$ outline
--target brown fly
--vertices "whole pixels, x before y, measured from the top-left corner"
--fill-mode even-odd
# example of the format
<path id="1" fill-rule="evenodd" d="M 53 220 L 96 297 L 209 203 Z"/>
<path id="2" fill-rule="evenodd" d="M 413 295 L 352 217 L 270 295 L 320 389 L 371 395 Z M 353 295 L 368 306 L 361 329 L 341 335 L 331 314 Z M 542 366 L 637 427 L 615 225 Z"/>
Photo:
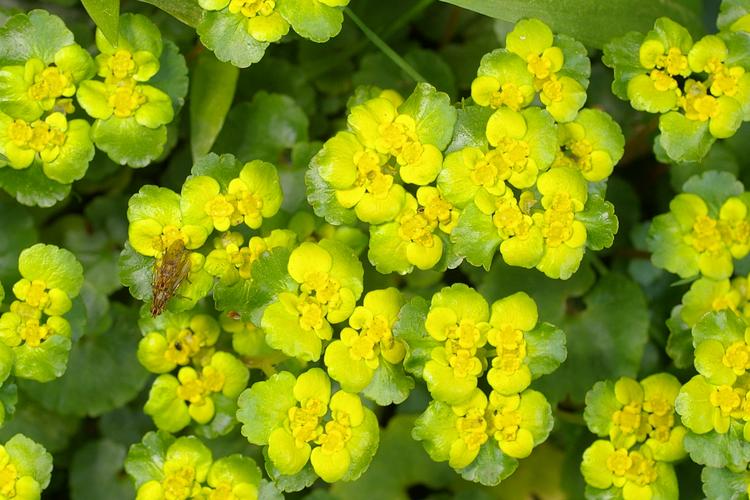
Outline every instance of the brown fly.
<path id="1" fill-rule="evenodd" d="M 152 285 L 153 300 L 150 312 L 154 318 L 161 314 L 165 308 L 168 302 L 175 294 L 180 285 L 188 276 L 191 268 L 190 253 L 185 247 L 183 241 L 178 239 L 171 243 L 164 252 L 161 260 L 156 263 L 153 276 Z"/>

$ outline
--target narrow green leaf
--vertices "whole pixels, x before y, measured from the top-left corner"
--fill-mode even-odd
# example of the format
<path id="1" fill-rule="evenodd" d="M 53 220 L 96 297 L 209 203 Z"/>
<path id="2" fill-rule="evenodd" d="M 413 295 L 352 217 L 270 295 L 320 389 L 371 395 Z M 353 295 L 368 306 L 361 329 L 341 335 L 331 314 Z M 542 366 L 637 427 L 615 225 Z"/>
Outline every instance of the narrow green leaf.
<path id="1" fill-rule="evenodd" d="M 234 97 L 239 72 L 238 68 L 230 64 L 221 62 L 210 51 L 203 51 L 192 69 L 192 84 L 190 88 L 190 109 L 191 149 L 194 160 L 209 152 L 224 123 Z"/>
<path id="2" fill-rule="evenodd" d="M 120 8 L 120 0 L 82 0 L 83 5 L 89 15 L 110 43 L 116 46 L 118 41 L 119 14 Z"/>
<path id="3" fill-rule="evenodd" d="M 150 4 L 169 14 L 181 22 L 195 29 L 200 22 L 203 12 L 197 0 L 138 0 L 144 3 Z"/>
<path id="4" fill-rule="evenodd" d="M 669 17 L 685 26 L 694 34 L 701 34 L 700 3 L 693 0 L 611 0 L 606 2 L 587 0 L 440 0 L 445 2 L 495 18 L 510 22 L 515 22 L 526 17 L 537 18 L 549 24 L 553 31 L 570 35 L 592 48 L 602 48 L 610 39 L 621 36 L 631 31 L 648 32 L 652 27 L 656 18 L 664 16 Z"/>

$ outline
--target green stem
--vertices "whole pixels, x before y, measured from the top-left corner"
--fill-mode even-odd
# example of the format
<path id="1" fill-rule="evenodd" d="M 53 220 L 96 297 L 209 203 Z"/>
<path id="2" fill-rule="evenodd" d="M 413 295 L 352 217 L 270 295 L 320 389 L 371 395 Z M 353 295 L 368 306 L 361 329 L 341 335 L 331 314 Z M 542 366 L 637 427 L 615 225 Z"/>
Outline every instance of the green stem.
<path id="1" fill-rule="evenodd" d="M 423 77 L 376 34 L 363 23 L 361 19 L 348 8 L 345 8 L 344 11 L 347 15 L 358 27 L 368 39 L 403 71 L 412 79 L 416 82 L 426 82 L 426 79 Z"/>

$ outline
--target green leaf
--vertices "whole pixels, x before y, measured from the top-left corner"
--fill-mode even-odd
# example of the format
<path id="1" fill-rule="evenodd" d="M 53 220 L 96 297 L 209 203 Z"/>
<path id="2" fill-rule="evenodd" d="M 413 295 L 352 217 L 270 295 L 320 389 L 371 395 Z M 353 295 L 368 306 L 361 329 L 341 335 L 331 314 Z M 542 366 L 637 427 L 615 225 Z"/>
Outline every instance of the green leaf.
<path id="1" fill-rule="evenodd" d="M 310 164 L 310 168 L 306 170 L 305 177 L 305 181 L 307 196 L 307 201 L 312 207 L 316 215 L 324 218 L 329 223 L 335 225 L 354 225 L 358 221 L 354 210 L 345 208 L 339 204 L 336 198 L 335 191 L 328 183 L 324 181 L 320 175 L 317 162 L 317 157 L 313 157 Z"/>
<path id="2" fill-rule="evenodd" d="M 24 64 L 28 59 L 37 58 L 48 64 L 53 62 L 55 53 L 62 48 L 74 43 L 73 33 L 67 29 L 62 19 L 43 10 L 33 10 L 27 14 L 19 14 L 12 17 L 0 28 L 0 66 L 16 64 Z"/>
<path id="3" fill-rule="evenodd" d="M 93 335 L 90 331 L 75 344 L 70 354 L 67 373 L 59 379 L 45 384 L 25 382 L 21 388 L 31 397 L 48 409 L 66 414 L 82 416 L 97 416 L 124 404 L 136 397 L 146 383 L 148 374 L 138 361 L 135 354 L 139 337 L 132 334 L 138 330 L 137 319 L 135 313 L 118 304 L 113 304 L 112 313 L 114 318 L 112 329 L 99 335 Z"/>
<path id="4" fill-rule="evenodd" d="M 667 340 L 666 352 L 677 368 L 685 369 L 693 367 L 694 355 L 693 339 L 691 329 L 684 323 L 680 317 L 680 311 L 683 306 L 676 306 L 673 310 L 671 316 L 666 322 L 670 334 Z"/>
<path id="5" fill-rule="evenodd" d="M 133 445 L 129 448 L 127 457 L 124 463 L 125 470 L 134 479 L 136 488 L 138 488 L 150 480 L 159 480 L 163 479 L 163 473 L 162 468 L 166 458 L 167 450 L 174 442 L 175 438 L 169 434 L 163 431 L 152 431 L 143 436 L 141 442 Z"/>
<path id="6" fill-rule="evenodd" d="M 0 200 L 0 211 L 3 215 L 3 230 L 5 237 L 0 238 L 0 280 L 9 286 L 19 277 L 17 268 L 19 256 L 22 250 L 34 244 L 38 239 L 38 233 L 34 225 L 33 219 L 26 208 L 10 201 Z"/>
<path id="7" fill-rule="evenodd" d="M 61 335 L 55 335 L 45 340 L 39 347 L 30 347 L 27 343 L 14 348 L 15 359 L 14 370 L 14 375 L 19 378 L 35 380 L 41 382 L 49 382 L 61 376 L 65 373 L 71 346 L 71 340 Z"/>
<path id="8" fill-rule="evenodd" d="M 22 401 L 16 408 L 13 418 L 5 423 L 0 430 L 0 442 L 3 442 L 15 434 L 20 433 L 25 435 L 44 446 L 51 453 L 61 452 L 69 447 L 71 439 L 78 431 L 80 427 L 80 419 L 70 416 L 63 415 L 46 410 L 22 394 Z"/>
<path id="9" fill-rule="evenodd" d="M 239 71 L 237 67 L 218 61 L 211 52 L 203 52 L 197 59 L 192 71 L 192 83 L 190 91 L 190 127 L 191 149 L 194 160 L 209 152 L 221 129 L 234 97 Z"/>
<path id="10" fill-rule="evenodd" d="M 580 297 L 590 289 L 594 283 L 595 277 L 590 265 L 584 261 L 578 271 L 568 280 L 551 280 L 537 271 L 509 266 L 498 259 L 488 274 L 477 269 L 477 275 L 482 277 L 483 281 L 477 282 L 477 290 L 491 303 L 496 300 L 520 291 L 526 291 L 538 305 L 540 319 L 560 326 L 569 308 L 572 299 Z"/>
<path id="11" fill-rule="evenodd" d="M 7 380 L 0 384 L 0 428 L 2 428 L 6 421 L 14 415 L 16 411 L 16 405 L 18 401 L 17 392 L 17 387 L 15 383 L 9 382 Z M 7 367 L 7 370 L 10 371 L 11 367 Z"/>
<path id="12" fill-rule="evenodd" d="M 743 433 L 744 423 L 732 421 L 728 433 L 720 434 L 714 431 L 701 435 L 690 432 L 685 436 L 684 443 L 685 448 L 694 462 L 711 467 L 728 467 L 734 470 L 745 470 L 750 460 L 750 443 L 744 440 Z"/>
<path id="13" fill-rule="evenodd" d="M 124 474 L 123 465 L 128 451 L 124 445 L 105 439 L 90 441 L 76 451 L 71 464 L 69 484 L 72 500 L 85 500 L 97 498 L 105 498 L 113 500 L 128 500 L 135 497 L 135 491 L 131 480 Z"/>
<path id="14" fill-rule="evenodd" d="M 565 361 L 567 354 L 565 342 L 566 338 L 564 332 L 560 329 L 553 325 L 548 323 L 542 323 L 524 335 L 527 345 L 528 366 L 534 378 L 551 373 L 557 369 L 561 363 Z"/>
<path id="15" fill-rule="evenodd" d="M 113 46 L 117 46 L 118 36 L 119 15 L 120 5 L 120 0 L 80 0 L 89 15 L 107 39 Z"/>
<path id="16" fill-rule="evenodd" d="M 747 489 L 748 487 L 746 473 L 737 473 L 724 468 L 704 467 L 701 476 L 703 483 L 703 493 L 709 498 L 741 498 L 747 495 Z"/>
<path id="17" fill-rule="evenodd" d="M 450 98 L 447 94 L 437 91 L 432 85 L 423 82 L 418 84 L 413 92 L 399 108 L 399 113 L 406 114 L 412 117 L 416 122 L 416 132 L 421 142 L 435 145 L 438 149 L 443 150 L 449 143 L 453 134 L 453 130 L 456 120 L 456 110 L 451 104 Z"/>
<path id="18" fill-rule="evenodd" d="M 604 200 L 603 196 L 593 195 L 588 198 L 584 211 L 577 213 L 575 218 L 580 221 L 586 226 L 587 234 L 587 248 L 597 251 L 610 247 L 614 241 L 614 237 L 618 230 L 619 222 L 617 217 L 614 212 L 615 208 L 610 202 Z"/>
<path id="19" fill-rule="evenodd" d="M 308 119 L 306 114 L 290 97 L 278 94 L 271 94 L 262 91 L 255 94 L 251 103 L 243 103 L 234 107 L 229 113 L 224 126 L 215 143 L 214 151 L 218 153 L 232 153 L 242 162 L 259 159 L 276 164 L 283 153 L 299 142 L 308 141 Z"/>
<path id="20" fill-rule="evenodd" d="M 267 451 L 269 447 L 263 447 L 263 453 L 265 469 L 269 477 L 274 483 L 279 490 L 286 493 L 290 493 L 300 491 L 312 485 L 318 478 L 309 461 L 299 472 L 293 475 L 284 475 L 280 473 L 268 456 Z"/>
<path id="21" fill-rule="evenodd" d="M 669 158 L 676 162 L 685 162 L 700 161 L 708 152 L 716 139 L 710 134 L 708 122 L 687 119 L 683 114 L 673 111 L 666 114 L 660 115 L 659 126 L 661 133 L 656 139 Z"/>
<path id="22" fill-rule="evenodd" d="M 631 31 L 647 32 L 651 29 L 655 20 L 664 15 L 686 26 L 694 33 L 702 33 L 702 23 L 699 15 L 701 7 L 696 1 L 666 0 L 655 2 L 647 0 L 610 0 L 604 9 L 601 3 L 583 0 L 441 0 L 494 18 L 513 23 L 523 18 L 537 18 L 549 24 L 554 32 L 567 34 L 594 48 L 601 48 L 612 38 L 623 35 Z"/>
<path id="23" fill-rule="evenodd" d="M 13 462 L 17 469 L 18 476 L 31 476 L 38 482 L 42 489 L 46 488 L 49 484 L 53 467 L 52 457 L 43 446 L 21 434 L 17 434 L 4 444 L 7 453 L 12 457 Z"/>
<path id="24" fill-rule="evenodd" d="M 487 147 L 487 137 L 484 132 L 487 127 L 487 122 L 494 111 L 492 108 L 480 106 L 465 106 L 457 111 L 456 125 L 453 130 L 453 137 L 445 152 L 447 154 L 471 146 L 482 149 Z"/>
<path id="25" fill-rule="evenodd" d="M 64 291 L 71 299 L 77 296 L 83 283 L 83 269 L 80 263 L 70 251 L 53 245 L 47 245 L 39 243 L 22 251 L 18 261 L 19 273 L 30 281 L 39 280 L 44 281 L 48 288 L 58 288 Z"/>
<path id="26" fill-rule="evenodd" d="M 50 179 L 43 173 L 41 163 L 36 162 L 24 170 L 16 170 L 6 167 L 0 169 L 0 186 L 20 203 L 29 206 L 50 207 L 66 198 L 71 190 L 71 186 L 58 183 Z"/>
<path id="27" fill-rule="evenodd" d="M 732 173 L 709 170 L 700 175 L 694 176 L 687 180 L 682 187 L 684 192 L 696 194 L 704 200 L 708 206 L 712 216 L 718 217 L 721 206 L 727 198 L 741 195 L 745 190 L 743 185 Z"/>
<path id="28" fill-rule="evenodd" d="M 500 237 L 490 215 L 485 214 L 478 209 L 474 203 L 470 203 L 460 214 L 458 223 L 451 233 L 451 240 L 454 245 L 454 250 L 457 255 L 465 257 L 468 262 L 475 266 L 482 266 L 485 270 L 489 270 L 501 241 Z"/>
<path id="29" fill-rule="evenodd" d="M 202 18 L 203 12 L 197 0 L 138 0 L 154 6 L 169 14 L 173 17 L 185 24 L 193 28 L 198 26 Z"/>
<path id="30" fill-rule="evenodd" d="M 128 288 L 132 296 L 137 299 L 143 301 L 150 301 L 153 296 L 152 287 L 154 258 L 145 256 L 138 253 L 130 246 L 129 242 L 125 242 L 124 247 L 118 260 L 119 276 L 121 283 Z"/>
<path id="31" fill-rule="evenodd" d="M 245 28 L 246 19 L 241 13 L 233 14 L 222 11 L 206 11 L 197 27 L 197 32 L 203 44 L 214 52 L 217 58 L 222 61 L 227 62 L 239 67 L 244 68 L 259 61 L 263 56 L 269 44 L 264 42 L 259 42 L 248 34 Z"/>
<path id="32" fill-rule="evenodd" d="M 214 295 L 217 309 L 224 311 L 234 311 L 239 313 L 244 321 L 252 321 L 255 325 L 260 325 L 263 312 L 267 306 L 276 300 L 279 293 L 289 291 L 296 291 L 298 284 L 288 275 L 287 264 L 291 250 L 284 247 L 279 247 L 265 253 L 254 262 L 251 273 L 252 277 L 252 283 L 242 280 L 234 285 L 226 287 L 222 287 L 220 282 L 215 288 Z"/>
<path id="33" fill-rule="evenodd" d="M 296 380 L 292 374 L 284 371 L 273 375 L 268 380 L 256 383 L 241 393 L 238 399 L 237 419 L 243 424 L 241 432 L 251 443 L 259 445 L 267 444 L 269 436 L 274 429 L 282 424 L 287 415 L 289 409 L 297 404 L 293 391 Z"/>
<path id="34" fill-rule="evenodd" d="M 148 85 L 155 87 L 163 91 L 171 98 L 173 110 L 175 115 L 181 110 L 189 86 L 188 70 L 185 59 L 180 52 L 179 48 L 171 40 L 163 39 L 163 49 L 160 56 L 158 73 L 148 81 Z"/>
<path id="35" fill-rule="evenodd" d="M 226 154 L 219 156 L 214 153 L 210 153 L 205 156 L 196 159 L 191 170 L 191 176 L 200 176 L 202 175 L 211 177 L 219 183 L 222 191 L 227 191 L 230 181 L 238 177 L 244 165 L 236 159 L 233 154 Z"/>
<path id="36" fill-rule="evenodd" d="M 237 422 L 235 416 L 237 412 L 236 400 L 220 394 L 214 394 L 211 398 L 214 404 L 215 412 L 214 416 L 208 424 L 194 426 L 196 435 L 209 440 L 228 434 L 236 426 Z"/>
<path id="37" fill-rule="evenodd" d="M 303 37 L 319 43 L 325 42 L 339 33 L 343 20 L 343 15 L 340 8 L 331 7 L 318 0 L 278 0 L 276 4 L 277 10 L 299 35 Z"/>
<path id="38" fill-rule="evenodd" d="M 567 397 L 574 401 L 583 402 L 586 391 L 598 380 L 618 378 L 622 376 L 636 377 L 648 336 L 649 315 L 645 297 L 639 286 L 624 276 L 613 272 L 601 277 L 592 290 L 583 297 L 585 307 L 583 311 L 569 315 L 559 324 L 567 336 L 568 357 L 552 377 L 541 378 L 537 385 L 551 400 L 558 401 Z"/>
<path id="39" fill-rule="evenodd" d="M 162 153 L 167 140 L 167 128 L 163 126 L 153 129 L 139 125 L 134 117 L 120 118 L 113 116 L 105 120 L 96 120 L 91 130 L 92 137 L 97 147 L 106 153 L 112 160 L 121 165 L 127 165 L 134 168 L 144 167 L 159 157 Z"/>
<path id="40" fill-rule="evenodd" d="M 490 439 L 480 447 L 478 457 L 468 466 L 458 471 L 463 478 L 470 481 L 477 482 L 486 486 L 494 486 L 500 483 L 504 479 L 511 475 L 517 468 L 519 463 L 518 460 L 507 455 L 502 452 L 494 439 Z"/>
<path id="41" fill-rule="evenodd" d="M 623 100 L 629 100 L 627 92 L 627 85 L 629 81 L 639 74 L 641 74 L 645 71 L 640 63 L 639 54 L 640 48 L 646 35 L 636 32 L 631 32 L 619 38 L 613 39 L 604 46 L 604 52 L 602 60 L 605 65 L 614 69 L 614 79 L 611 85 L 612 92 L 618 97 Z"/>
<path id="42" fill-rule="evenodd" d="M 609 434 L 613 414 L 623 405 L 615 398 L 615 382 L 611 380 L 598 381 L 586 394 L 585 400 L 586 407 L 584 413 L 584 418 L 589 429 L 592 432 L 601 437 L 607 437 Z"/>
<path id="43" fill-rule="evenodd" d="M 386 499 L 409 498 L 408 489 L 417 483 L 435 491 L 441 490 L 451 483 L 457 484 L 459 480 L 446 463 L 437 463 L 431 460 L 418 442 L 411 438 L 411 430 L 414 424 L 415 415 L 397 414 L 389 420 L 387 426 L 381 433 L 379 449 L 368 469 L 358 480 L 351 482 L 336 482 L 331 487 L 331 492 L 338 498 L 379 498 Z"/>
<path id="44" fill-rule="evenodd" d="M 369 385 L 361 392 L 365 397 L 373 401 L 380 406 L 387 406 L 393 404 L 400 404 L 407 398 L 410 392 L 414 387 L 414 380 L 405 373 L 402 364 L 393 365 L 385 360 L 381 359 L 378 367 L 375 371 L 372 379 Z"/>
<path id="45" fill-rule="evenodd" d="M 425 326 L 426 317 L 430 307 L 430 303 L 421 297 L 415 297 L 402 307 L 397 320 L 393 327 L 393 334 L 406 342 L 407 346 L 407 352 L 403 364 L 406 371 L 421 378 L 425 363 L 431 358 L 431 350 L 439 343 L 427 333 Z"/>

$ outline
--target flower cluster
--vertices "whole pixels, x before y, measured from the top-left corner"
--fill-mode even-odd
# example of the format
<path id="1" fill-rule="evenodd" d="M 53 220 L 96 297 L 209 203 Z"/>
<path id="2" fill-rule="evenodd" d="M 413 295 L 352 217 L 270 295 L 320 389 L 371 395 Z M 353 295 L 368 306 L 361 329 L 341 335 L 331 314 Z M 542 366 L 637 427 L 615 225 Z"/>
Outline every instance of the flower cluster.
<path id="1" fill-rule="evenodd" d="M 0 44 L 7 48 L 0 60 L 0 154 L 5 158 L 0 161 L 0 168 L 6 167 L 0 180 L 0 184 L 23 203 L 49 205 L 53 203 L 37 199 L 31 193 L 22 192 L 21 187 L 34 182 L 40 182 L 68 191 L 70 183 L 83 177 L 94 154 L 94 146 L 89 136 L 90 124 L 84 119 L 68 119 L 74 111 L 73 98 L 82 84 L 94 75 L 95 69 L 91 56 L 73 40 L 73 35 L 59 18 L 41 10 L 35 10 L 27 14 L 19 14 L 13 17 L 0 37 Z"/>
<path id="2" fill-rule="evenodd" d="M 745 469 L 748 464 L 747 453 L 733 454 L 729 451 L 734 447 L 750 451 L 750 396 L 746 397 L 749 388 L 745 374 L 750 367 L 750 338 L 745 320 L 730 311 L 706 313 L 692 328 L 692 339 L 695 350 L 694 366 L 698 373 L 683 386 L 677 399 L 676 408 L 689 432 L 684 444 L 695 462 L 716 467 L 728 467 L 732 470 Z M 705 456 L 710 453 L 716 454 L 716 459 L 706 462 Z"/>
<path id="3" fill-rule="evenodd" d="M 686 454 L 682 443 L 686 432 L 675 413 L 675 401 L 680 390 L 680 383 L 672 374 L 658 373 L 639 381 L 626 377 L 620 378 L 617 382 L 607 381 L 598 382 L 586 395 L 586 408 L 584 416 L 590 430 L 603 439 L 598 439 L 584 452 L 581 471 L 587 484 L 587 497 L 597 498 L 604 494 L 621 496 L 627 500 L 646 498 L 678 498 L 677 481 L 672 463 L 683 458 Z"/>
<path id="4" fill-rule="evenodd" d="M 184 59 L 171 42 L 164 42 L 158 28 L 146 16 L 125 14 L 119 20 L 119 37 L 116 44 L 110 43 L 98 29 L 96 35 L 96 45 L 100 52 L 95 59 L 98 79 L 82 82 L 76 96 L 81 106 L 95 121 L 92 127 L 91 135 L 97 147 L 108 154 L 113 161 L 135 167 L 144 167 L 162 154 L 167 138 L 166 125 L 171 122 L 187 90 L 187 85 L 181 85 L 180 76 L 185 80 L 187 70 Z M 164 81 L 164 74 L 168 71 L 172 74 L 173 81 Z"/>
<path id="5" fill-rule="evenodd" d="M 451 237 L 457 254 L 473 264 L 489 268 L 497 248 L 507 264 L 529 268 L 535 267 L 550 277 L 566 279 L 577 270 L 587 246 L 597 250 L 611 244 L 611 235 L 618 229 L 612 206 L 603 200 L 603 192 L 589 189 L 589 184 L 606 180 L 623 154 L 624 140 L 618 125 L 603 110 L 581 109 L 586 99 L 590 64 L 582 45 L 569 37 L 554 34 L 543 22 L 534 19 L 520 21 L 506 37 L 506 48 L 496 50 L 484 56 L 472 85 L 472 98 L 479 109 L 474 108 L 474 140 L 451 145 L 437 183 L 445 199 L 462 211 Z M 591 224 L 591 216 L 595 212 L 602 222 L 601 228 Z M 602 241 L 594 235 L 598 230 L 608 234 Z M 535 97 L 544 106 L 535 106 Z"/>
<path id="6" fill-rule="evenodd" d="M 146 433 L 141 443 L 131 446 L 124 466 L 135 482 L 138 500 L 150 500 L 195 498 L 218 499 L 225 498 L 248 499 L 258 498 L 258 491 L 262 480 L 261 471 L 252 458 L 239 454 L 234 454 L 214 460 L 211 450 L 197 438 L 193 436 L 186 436 L 175 438 L 163 431 Z"/>
<path id="7" fill-rule="evenodd" d="M 605 48 L 603 61 L 615 70 L 615 79 L 611 90 L 619 97 L 629 101 L 636 110 L 659 114 L 659 128 L 661 133 L 658 142 L 673 161 L 697 161 L 704 157 L 715 140 L 732 137 L 744 121 L 750 120 L 750 67 L 744 59 L 745 45 L 741 20 L 717 34 L 706 35 L 695 43 L 686 28 L 668 18 L 658 18 L 654 24 L 654 28 L 645 35 L 633 32 L 612 41 Z"/>
<path id="8" fill-rule="evenodd" d="M 246 67 L 261 60 L 270 43 L 278 43 L 289 31 L 290 27 L 302 37 L 317 42 L 325 42 L 339 33 L 343 20 L 342 9 L 348 5 L 349 0 L 199 0 L 199 5 L 206 11 L 197 29 L 203 43 L 214 52 L 218 59 L 240 67 Z"/>
<path id="9" fill-rule="evenodd" d="M 265 446 L 266 468 L 272 478 L 277 479 L 286 476 L 308 476 L 310 485 L 318 476 L 327 482 L 356 480 L 367 468 L 378 447 L 379 433 L 377 419 L 372 411 L 364 406 L 356 394 L 340 390 L 332 394 L 331 381 L 321 368 L 313 368 L 297 376 L 285 371 L 272 376 L 266 381 L 256 383 L 240 395 L 238 417 L 243 424 L 242 432 L 251 443 Z"/>
<path id="10" fill-rule="evenodd" d="M 17 434 L 0 446 L 0 497 L 9 499 L 30 500 L 40 500 L 42 491 L 49 485 L 53 466 L 52 456 L 39 444 L 21 434 Z"/>
<path id="11" fill-rule="evenodd" d="M 9 311 L 0 315 L 0 382 L 13 373 L 16 377 L 44 382 L 60 377 L 65 372 L 71 344 L 72 329 L 69 321 L 63 315 L 81 315 L 80 311 L 71 311 L 73 305 L 72 300 L 77 297 L 83 283 L 83 269 L 72 253 L 52 245 L 37 244 L 22 251 L 18 261 L 18 268 L 22 278 L 14 284 L 12 289 L 16 299 L 10 303 Z"/>
<path id="12" fill-rule="evenodd" d="M 491 307 L 479 293 L 466 285 L 456 284 L 435 294 L 429 304 L 422 299 L 414 299 L 404 307 L 394 329 L 395 335 L 407 343 L 405 366 L 407 370 L 424 379 L 433 399 L 424 413 L 417 419 L 412 435 L 422 443 L 434 461 L 446 461 L 461 474 L 473 468 L 483 468 L 491 460 L 500 464 L 488 477 L 482 476 L 480 480 L 486 484 L 496 484 L 513 472 L 518 465 L 517 459 L 526 458 L 536 446 L 546 439 L 553 425 L 550 405 L 541 393 L 528 388 L 532 380 L 555 370 L 566 357 L 565 337 L 562 331 L 547 323 L 539 323 L 536 303 L 525 293 L 519 292 L 494 302 Z M 478 384 L 484 375 L 490 388 L 489 396 Z"/>
<path id="13" fill-rule="evenodd" d="M 656 266 L 677 274 L 681 277 L 688 278 L 698 274 L 716 280 L 726 279 L 732 276 L 734 269 L 734 261 L 745 257 L 750 251 L 750 219 L 748 215 L 749 202 L 743 186 L 729 173 L 707 172 L 702 175 L 691 178 L 683 187 L 683 193 L 677 195 L 670 203 L 670 212 L 654 218 L 649 231 L 648 247 L 652 252 L 652 261 Z"/>
<path id="14" fill-rule="evenodd" d="M 523 20 L 507 36 L 506 47 L 484 55 L 472 87 L 473 104 L 456 111 L 446 96 L 421 83 L 405 101 L 392 90 L 363 92 L 352 101 L 347 119 L 348 129 L 329 139 L 311 162 L 307 177 L 308 200 L 318 214 L 333 224 L 351 224 L 358 220 L 370 225 L 369 261 L 382 273 L 454 268 L 463 260 L 489 268 L 498 247 L 506 263 L 527 268 L 536 267 L 550 277 L 566 279 L 577 270 L 586 246 L 597 250 L 610 245 L 618 226 L 611 204 L 605 202 L 603 188 L 589 189 L 589 184 L 606 180 L 623 154 L 624 140 L 618 125 L 603 111 L 583 108 L 591 65 L 581 44 L 568 37 L 554 34 L 539 20 Z M 543 106 L 533 105 L 537 96 Z"/>

